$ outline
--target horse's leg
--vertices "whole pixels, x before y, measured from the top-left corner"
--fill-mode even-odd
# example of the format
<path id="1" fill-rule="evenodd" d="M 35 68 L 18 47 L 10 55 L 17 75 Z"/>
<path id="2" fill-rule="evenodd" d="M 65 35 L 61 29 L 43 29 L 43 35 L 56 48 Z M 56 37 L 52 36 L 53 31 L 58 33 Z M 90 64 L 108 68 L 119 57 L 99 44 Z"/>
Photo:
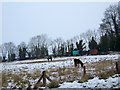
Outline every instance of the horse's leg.
<path id="1" fill-rule="evenodd" d="M 77 63 L 75 62 L 74 61 L 74 66 L 77 67 Z"/>
<path id="2" fill-rule="evenodd" d="M 81 67 L 85 66 L 83 65 L 85 64 L 81 63 Z"/>
<path id="3" fill-rule="evenodd" d="M 77 66 L 76 63 L 77 62 L 74 63 L 75 67 Z"/>
<path id="4" fill-rule="evenodd" d="M 78 63 L 76 61 L 76 67 L 78 67 Z"/>
<path id="5" fill-rule="evenodd" d="M 78 63 L 82 66 L 80 67 L 83 67 L 83 63 L 81 62 Z"/>
<path id="6" fill-rule="evenodd" d="M 78 69 L 79 67 L 79 62 L 78 64 Z"/>
<path id="7" fill-rule="evenodd" d="M 81 63 L 79 63 L 80 65 L 81 67 Z"/>
<path id="8" fill-rule="evenodd" d="M 78 67 L 77 61 L 76 63 L 76 67 Z"/>

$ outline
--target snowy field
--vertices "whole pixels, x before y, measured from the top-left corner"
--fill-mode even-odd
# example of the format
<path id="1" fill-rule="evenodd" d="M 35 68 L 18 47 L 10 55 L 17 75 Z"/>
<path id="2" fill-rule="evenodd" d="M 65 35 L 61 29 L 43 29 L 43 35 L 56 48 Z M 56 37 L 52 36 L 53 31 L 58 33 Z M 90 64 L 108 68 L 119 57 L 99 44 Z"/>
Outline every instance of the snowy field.
<path id="1" fill-rule="evenodd" d="M 84 63 L 89 63 L 96 62 L 104 60 L 118 60 L 119 56 L 120 55 L 99 55 L 95 56 L 82 56 L 72 57 L 68 57 L 56 58 L 52 60 L 57 62 L 54 62 L 45 62 L 48 60 L 46 59 L 30 60 L 23 61 L 9 62 L 4 63 L 0 63 L 1 69 L 2 71 L 6 70 L 5 71 L 9 70 L 7 71 L 19 72 L 20 69 L 25 69 L 29 72 L 34 71 L 34 69 L 46 70 L 46 69 L 54 67 L 64 67 L 69 66 L 74 64 L 73 62 L 73 58 L 78 58 Z M 39 62 L 42 61 L 40 62 L 45 61 L 44 63 L 33 63 L 35 62 Z M 58 62 L 56 61 L 58 60 L 65 60 L 63 61 Z M 29 64 L 26 64 L 27 63 Z"/>
<path id="2" fill-rule="evenodd" d="M 1 71 L 6 73 L 7 75 L 7 73 L 19 75 L 22 73 L 20 72 L 25 72 L 30 74 L 34 74 L 33 72 L 37 71 L 36 70 L 41 72 L 45 70 L 49 70 L 48 71 L 56 69 L 56 70 L 60 68 L 66 68 L 64 67 L 72 68 L 74 71 L 74 64 L 73 60 L 74 58 L 78 58 L 86 65 L 97 62 L 104 61 L 109 61 L 113 62 L 119 60 L 120 55 L 97 55 L 95 56 L 83 56 L 69 57 L 55 58 L 54 57 L 52 62 L 47 62 L 47 59 L 30 60 L 22 61 L 10 62 L 0 63 L 0 69 Z M 89 80 L 86 82 L 80 83 L 79 84 L 77 80 L 76 80 L 72 82 L 62 82 L 64 83 L 60 84 L 60 87 L 58 88 L 91 88 L 89 87 L 94 88 L 113 88 L 111 87 L 118 88 L 120 85 L 120 81 L 119 83 L 120 75 L 118 74 L 115 75 L 106 79 L 99 79 L 99 77 L 94 77 L 94 78 Z M 11 80 L 11 82 L 9 82 L 10 80 L 10 78 L 9 78 L 7 86 L 8 88 L 16 86 L 15 85 L 14 80 Z M 37 78 L 29 80 L 30 83 L 32 84 L 36 83 L 36 82 L 39 78 L 38 76 Z M 22 79 L 28 79 L 27 76 L 28 78 L 27 74 L 23 76 Z M 25 85 L 26 87 L 28 86 L 26 85 Z M 90 68 L 93 69 L 95 68 Z"/>
<path id="3" fill-rule="evenodd" d="M 67 82 L 65 82 L 62 84 L 61 85 L 59 88 L 114 88 L 112 87 L 116 88 L 120 88 L 120 75 L 116 74 L 114 76 L 110 77 L 107 79 L 99 79 L 99 77 L 96 77 L 87 81 L 87 82 L 82 83 L 78 83 L 78 81 L 74 81 L 73 83 Z"/>

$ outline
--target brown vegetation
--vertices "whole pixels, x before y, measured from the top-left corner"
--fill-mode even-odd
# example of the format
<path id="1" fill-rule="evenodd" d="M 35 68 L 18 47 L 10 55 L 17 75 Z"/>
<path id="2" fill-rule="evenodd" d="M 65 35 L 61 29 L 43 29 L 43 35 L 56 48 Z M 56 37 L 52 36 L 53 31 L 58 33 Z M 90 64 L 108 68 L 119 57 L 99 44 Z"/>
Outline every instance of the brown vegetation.
<path id="1" fill-rule="evenodd" d="M 104 79 L 108 78 L 110 76 L 114 75 L 116 73 L 115 62 L 116 61 L 109 61 L 111 60 L 105 61 L 106 60 L 92 63 L 85 63 L 86 69 L 86 73 L 87 74 L 83 75 L 83 68 L 76 68 L 72 65 L 69 67 L 53 68 L 49 68 L 46 72 L 46 74 L 54 81 L 48 84 L 47 82 L 47 85 L 49 88 L 58 87 L 58 83 L 62 83 L 66 81 L 69 82 L 73 82 L 74 80 L 78 80 L 80 83 L 85 82 L 89 79 L 91 79 L 95 76 L 93 75 L 100 77 L 98 78 Z M 28 80 L 34 80 L 34 82 L 35 84 L 40 77 L 42 73 L 41 71 L 37 69 L 33 72 L 29 73 L 28 72 L 23 70 L 23 72 L 21 69 L 21 73 L 16 74 L 11 72 L 2 72 L 2 87 L 7 87 L 8 83 L 9 80 L 13 80 L 15 84 L 21 87 L 26 87 L 25 84 L 28 84 Z M 41 81 L 37 86 L 42 86 L 42 85 Z M 22 78 L 25 77 L 24 79 Z"/>

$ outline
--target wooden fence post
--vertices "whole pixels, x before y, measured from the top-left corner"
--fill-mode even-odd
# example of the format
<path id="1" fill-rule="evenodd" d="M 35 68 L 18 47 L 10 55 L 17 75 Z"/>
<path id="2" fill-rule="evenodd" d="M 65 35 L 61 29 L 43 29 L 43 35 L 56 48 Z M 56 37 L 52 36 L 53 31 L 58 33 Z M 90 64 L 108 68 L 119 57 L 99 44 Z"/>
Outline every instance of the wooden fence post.
<path id="1" fill-rule="evenodd" d="M 42 75 L 35 85 L 34 88 L 37 88 L 37 84 L 42 80 L 43 77 L 43 85 L 45 88 L 46 84 L 46 78 L 51 82 L 53 81 L 47 76 L 45 70 L 44 72 L 43 70 Z"/>
<path id="2" fill-rule="evenodd" d="M 118 61 L 116 63 L 116 70 L 119 75 L 120 73 L 120 59 L 118 59 Z"/>
<path id="3" fill-rule="evenodd" d="M 83 66 L 83 73 L 85 76 L 86 72 L 86 68 L 87 67 Z"/>
<path id="4" fill-rule="evenodd" d="M 43 85 L 45 88 L 46 84 L 46 72 L 44 70 L 42 74 L 43 74 Z"/>
<path id="5" fill-rule="evenodd" d="M 120 73 L 120 61 L 116 62 L 116 71 L 119 75 Z"/>
<path id="6" fill-rule="evenodd" d="M 116 61 L 116 70 L 118 73 L 118 63 Z"/>

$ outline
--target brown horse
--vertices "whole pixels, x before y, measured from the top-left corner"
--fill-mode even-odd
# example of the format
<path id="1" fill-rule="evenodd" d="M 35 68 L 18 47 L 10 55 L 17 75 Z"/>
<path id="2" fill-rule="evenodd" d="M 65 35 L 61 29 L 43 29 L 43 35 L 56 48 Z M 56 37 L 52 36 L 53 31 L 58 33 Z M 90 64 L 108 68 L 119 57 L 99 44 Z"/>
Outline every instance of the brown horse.
<path id="1" fill-rule="evenodd" d="M 79 59 L 74 59 L 74 63 L 75 67 L 79 67 L 79 64 L 81 64 L 82 69 L 84 65 L 83 62 Z"/>

